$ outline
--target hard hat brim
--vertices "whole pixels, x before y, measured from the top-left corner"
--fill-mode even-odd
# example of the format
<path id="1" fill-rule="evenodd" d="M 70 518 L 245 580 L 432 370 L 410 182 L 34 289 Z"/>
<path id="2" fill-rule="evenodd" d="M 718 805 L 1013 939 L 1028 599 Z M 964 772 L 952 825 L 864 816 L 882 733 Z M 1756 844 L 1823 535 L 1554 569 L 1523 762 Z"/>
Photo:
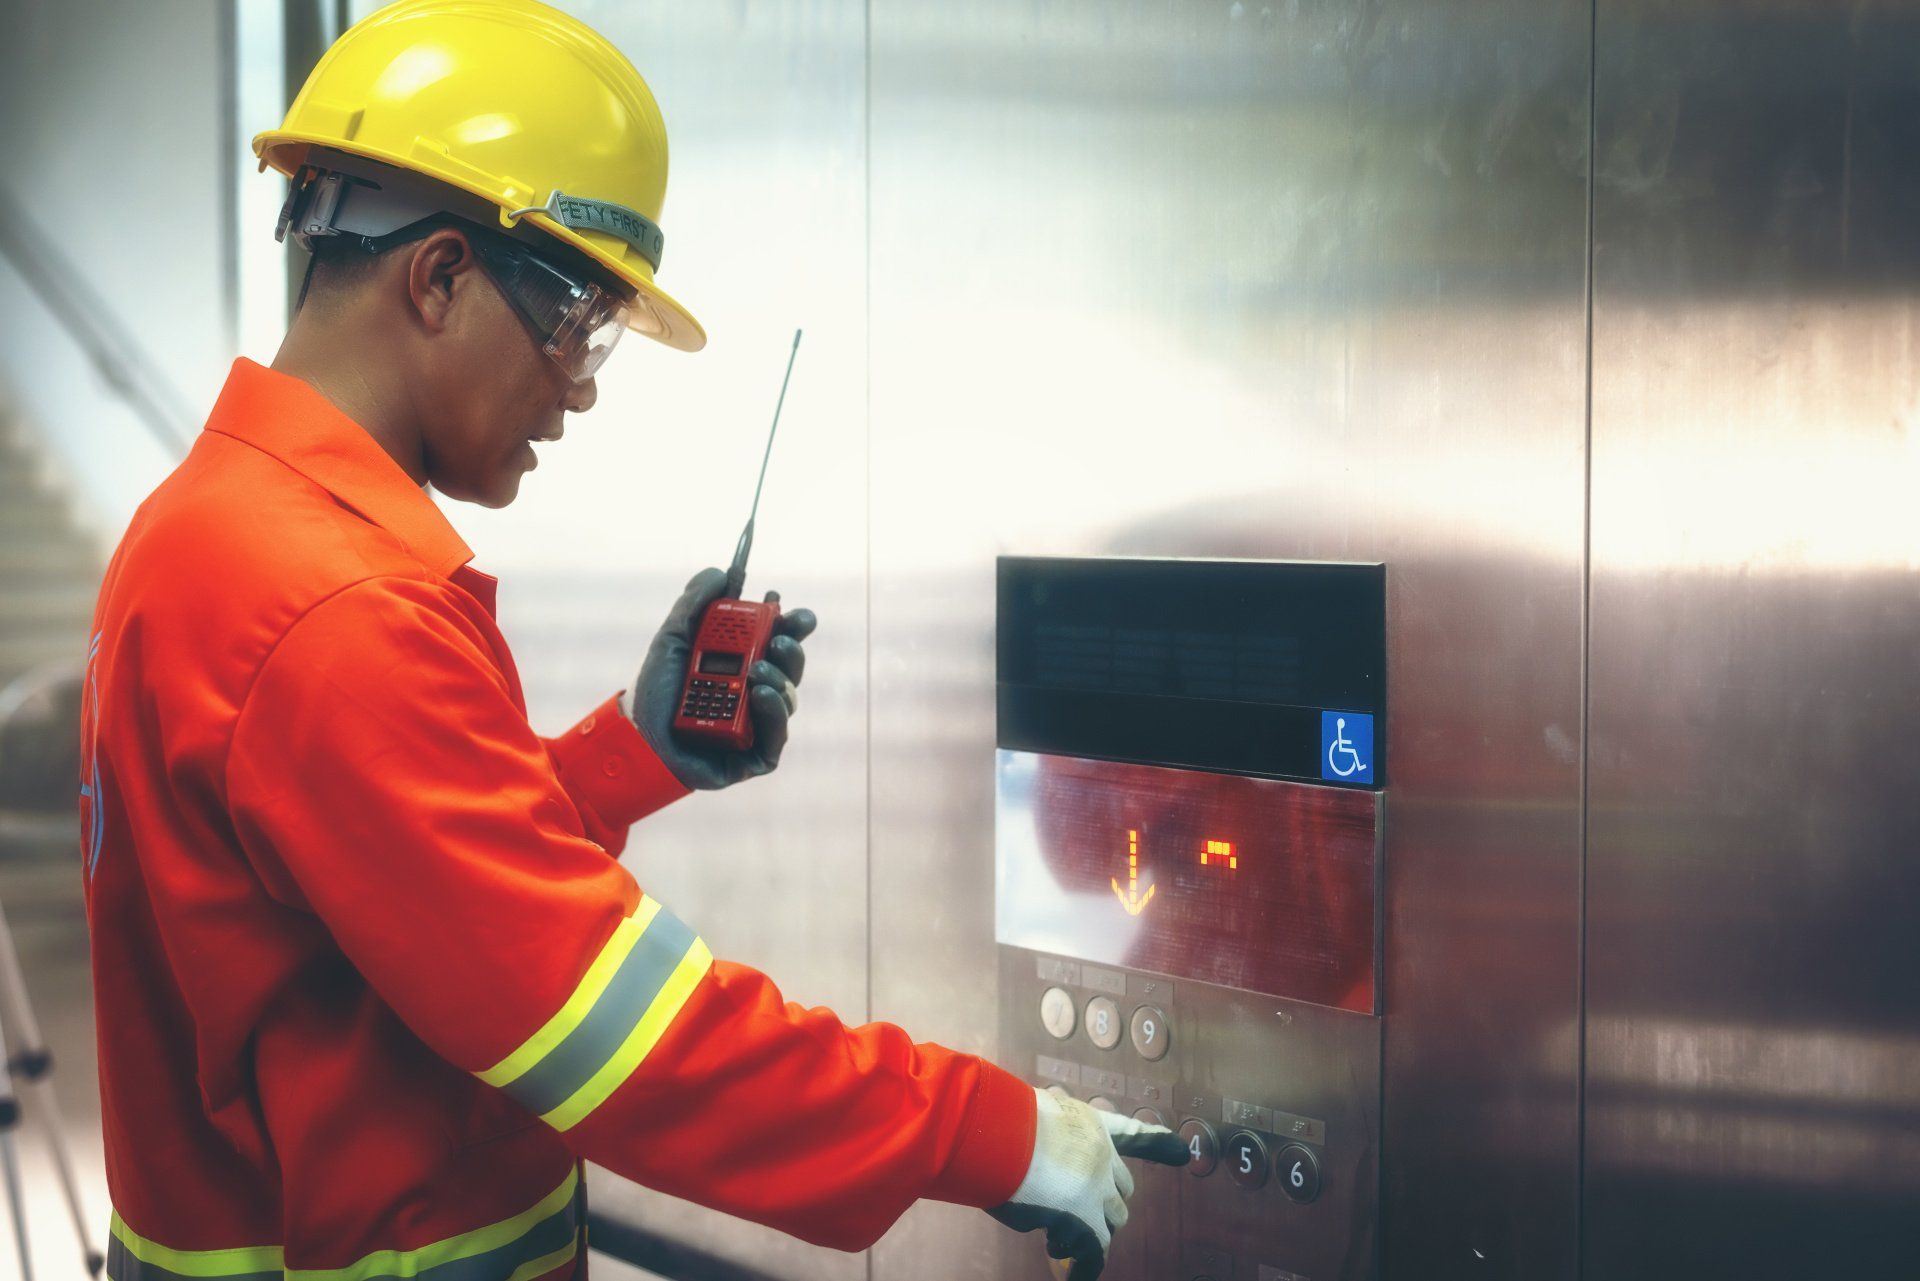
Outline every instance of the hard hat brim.
<path id="1" fill-rule="evenodd" d="M 518 221 L 529 222 L 584 255 L 636 292 L 627 327 L 678 351 L 697 352 L 706 346 L 706 330 L 688 309 L 645 275 L 543 212 L 523 213 Z M 269 167 L 290 178 L 304 161 L 308 147 L 330 148 L 408 169 L 476 196 L 501 209 L 503 229 L 516 225 L 504 217 L 507 206 L 500 204 L 499 195 L 424 157 L 402 157 L 388 154 L 385 149 L 358 147 L 337 138 L 276 129 L 255 135 L 251 145 L 263 168 Z"/>

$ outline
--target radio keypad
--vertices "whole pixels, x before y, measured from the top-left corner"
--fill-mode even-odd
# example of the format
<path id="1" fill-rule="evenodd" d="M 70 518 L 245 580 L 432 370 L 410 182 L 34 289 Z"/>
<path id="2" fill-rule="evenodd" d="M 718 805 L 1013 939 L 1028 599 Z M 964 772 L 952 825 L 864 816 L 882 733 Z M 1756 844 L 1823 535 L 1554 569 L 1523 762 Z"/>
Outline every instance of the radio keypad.
<path id="1" fill-rule="evenodd" d="M 689 681 L 681 715 L 695 719 L 732 720 L 738 706 L 739 694 L 736 682 L 695 677 Z"/>

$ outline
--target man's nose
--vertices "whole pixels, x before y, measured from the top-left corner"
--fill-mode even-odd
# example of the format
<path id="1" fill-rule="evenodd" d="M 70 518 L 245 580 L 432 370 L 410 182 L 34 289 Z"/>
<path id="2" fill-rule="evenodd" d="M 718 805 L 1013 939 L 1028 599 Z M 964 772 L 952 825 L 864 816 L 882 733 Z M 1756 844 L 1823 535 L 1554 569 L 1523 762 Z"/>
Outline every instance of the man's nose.
<path id="1" fill-rule="evenodd" d="M 571 412 L 582 413 L 592 408 L 597 400 L 597 378 L 590 378 L 581 383 L 573 384 L 563 402 L 564 409 Z"/>

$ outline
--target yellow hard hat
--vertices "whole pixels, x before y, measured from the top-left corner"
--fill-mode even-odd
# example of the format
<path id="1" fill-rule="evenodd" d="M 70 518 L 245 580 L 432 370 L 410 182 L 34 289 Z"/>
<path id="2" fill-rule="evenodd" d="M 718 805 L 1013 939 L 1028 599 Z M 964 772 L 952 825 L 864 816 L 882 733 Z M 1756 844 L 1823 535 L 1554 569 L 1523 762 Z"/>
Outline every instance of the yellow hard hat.
<path id="1" fill-rule="evenodd" d="M 637 292 L 628 326 L 676 349 L 695 351 L 705 346 L 705 332 L 696 319 L 653 281 L 664 240 L 659 225 L 668 167 L 667 137 L 660 111 L 644 79 L 614 46 L 584 23 L 534 0 L 401 0 L 370 15 L 343 33 L 314 68 L 278 130 L 262 132 L 251 143 L 261 163 L 293 178 L 316 147 L 372 158 L 453 186 L 498 206 L 500 226 L 535 225 L 588 257 Z"/>

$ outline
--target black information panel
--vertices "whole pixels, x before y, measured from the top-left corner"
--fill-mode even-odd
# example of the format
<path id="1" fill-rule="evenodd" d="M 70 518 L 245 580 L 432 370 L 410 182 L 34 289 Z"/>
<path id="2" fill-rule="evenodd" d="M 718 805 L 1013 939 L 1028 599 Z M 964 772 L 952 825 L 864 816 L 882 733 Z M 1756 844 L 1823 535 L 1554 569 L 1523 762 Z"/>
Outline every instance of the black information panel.
<path id="1" fill-rule="evenodd" d="M 1008 749 L 1274 776 L 1375 788 L 1385 784 L 1385 570 L 1383 564 L 1004 557 L 998 563 L 997 701 L 998 745 Z"/>

